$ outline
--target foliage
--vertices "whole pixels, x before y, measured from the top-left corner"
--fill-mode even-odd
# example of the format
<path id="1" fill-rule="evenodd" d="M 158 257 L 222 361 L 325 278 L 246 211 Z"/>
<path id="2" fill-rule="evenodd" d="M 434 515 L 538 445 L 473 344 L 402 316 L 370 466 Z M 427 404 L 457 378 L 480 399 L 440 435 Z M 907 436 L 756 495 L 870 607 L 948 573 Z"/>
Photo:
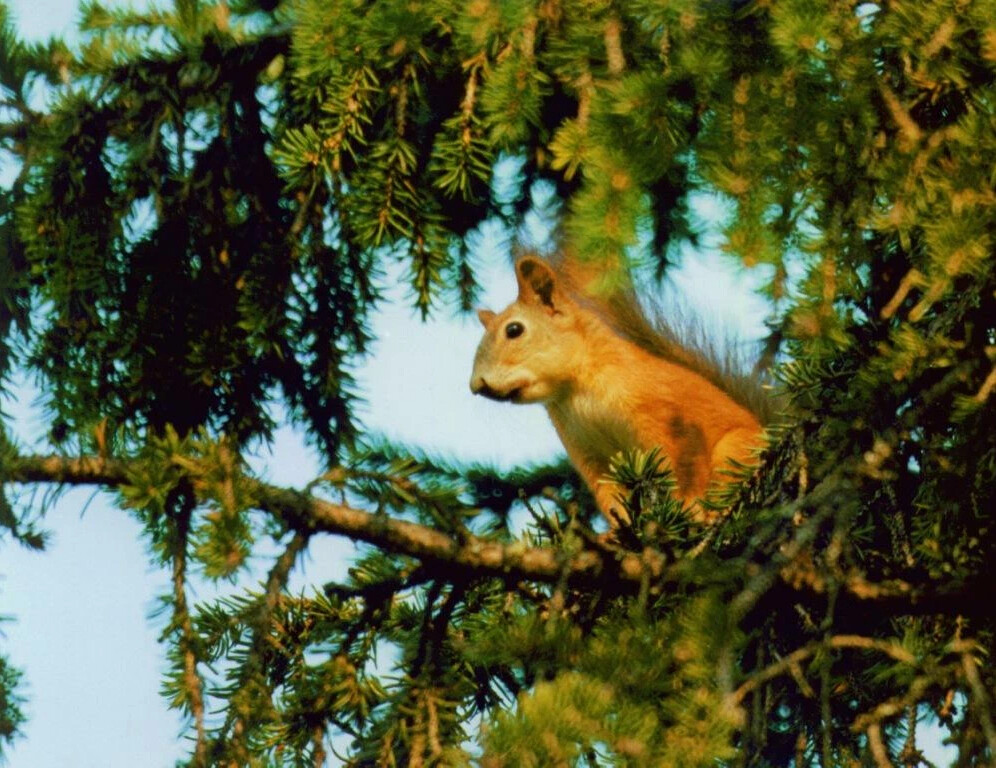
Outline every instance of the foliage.
<path id="1" fill-rule="evenodd" d="M 179 0 L 141 12 L 84 5 L 81 44 L 22 45 L 0 4 L 0 150 L 18 161 L 19 175 L 0 200 L 0 376 L 22 369 L 38 377 L 46 398 L 51 456 L 27 457 L 4 435 L 0 473 L 6 483 L 103 483 L 142 521 L 154 560 L 170 571 L 165 696 L 190 717 L 191 765 L 320 765 L 345 738 L 349 765 L 920 765 L 915 726 L 930 715 L 949 732 L 962 766 L 991 764 L 996 753 L 992 666 L 994 611 L 982 597 L 994 552 L 996 333 L 996 113 L 996 3 L 706 2 L 702 0 L 384 0 L 235 0 L 216 4 Z M 591 531 L 591 501 L 564 464 L 511 474 L 441 462 L 357 432 L 351 371 L 363 361 L 381 268 L 398 259 L 406 265 L 413 304 L 426 315 L 448 299 L 469 307 L 476 291 L 473 239 L 480 224 L 495 219 L 514 234 L 545 189 L 563 201 L 562 244 L 598 264 L 649 264 L 664 274 L 674 247 L 699 235 L 689 201 L 706 193 L 728 204 L 722 239 L 732 263 L 762 271 L 773 311 L 766 355 L 792 408 L 738 491 L 688 516 L 668 494 L 670 475 L 654 454 L 621 456 L 614 469 L 634 523 L 608 542 Z M 249 473 L 242 452 L 273 434 L 273 412 L 284 412 L 310 435 L 328 470 L 305 490 L 274 489 Z M 285 585 L 298 557 L 323 530 L 368 542 L 345 583 L 294 596 Z M 264 584 L 213 604 L 188 604 L 189 578 L 239 579 L 249 556 L 278 544 Z M 0 500 L 0 524 L 14 539 L 40 548 L 39 509 Z M 16 673 L 2 661 L 0 743 L 21 723 Z"/>
<path id="2" fill-rule="evenodd" d="M 6 657 L 0 657 L 0 743 L 10 744 L 18 732 L 24 721 L 24 715 L 21 708 L 24 702 L 22 696 L 15 691 L 23 674 L 20 671 L 12 667 Z"/>

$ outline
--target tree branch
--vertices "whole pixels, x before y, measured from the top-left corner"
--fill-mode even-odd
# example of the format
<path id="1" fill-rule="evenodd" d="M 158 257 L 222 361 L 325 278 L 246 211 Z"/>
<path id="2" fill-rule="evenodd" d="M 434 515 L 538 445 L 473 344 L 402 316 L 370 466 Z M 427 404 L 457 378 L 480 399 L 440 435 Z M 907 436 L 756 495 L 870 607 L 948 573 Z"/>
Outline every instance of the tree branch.
<path id="1" fill-rule="evenodd" d="M 196 738 L 192 765 L 196 768 L 205 768 L 207 764 L 207 743 L 205 723 L 204 682 L 198 670 L 197 643 L 193 625 L 188 606 L 186 585 L 187 569 L 187 551 L 191 517 L 194 503 L 193 494 L 185 493 L 178 499 L 179 507 L 172 558 L 173 614 L 171 623 L 178 636 L 177 646 L 182 655 L 181 659 L 183 671 L 182 684 L 185 689 L 186 701 L 195 725 Z"/>
<path id="2" fill-rule="evenodd" d="M 896 642 L 855 635 L 836 635 L 824 641 L 816 641 L 800 648 L 768 666 L 751 676 L 730 695 L 732 703 L 739 705 L 747 695 L 777 677 L 789 673 L 802 661 L 813 656 L 822 649 L 853 649 L 878 651 L 902 663 L 913 665 L 917 663 L 916 658 Z"/>
<path id="3" fill-rule="evenodd" d="M 641 583 L 661 584 L 677 578 L 676 568 L 668 568 L 664 554 L 648 549 L 642 553 L 593 551 L 589 550 L 566 554 L 550 548 L 532 547 L 517 542 L 505 543 L 467 535 L 458 540 L 430 527 L 382 514 L 371 513 L 316 497 L 295 489 L 283 488 L 245 477 L 255 507 L 279 517 L 292 529 L 305 533 L 323 532 L 341 535 L 376 546 L 387 551 L 401 553 L 420 559 L 428 566 L 440 566 L 448 579 L 494 577 L 510 581 L 566 582 L 573 586 L 597 586 L 601 589 L 634 592 L 639 590 Z M 112 488 L 129 483 L 128 461 L 97 457 L 20 456 L 1 470 L 5 482 L 58 483 L 73 485 L 98 485 Z"/>
<path id="4" fill-rule="evenodd" d="M 682 563 L 667 564 L 664 554 L 650 548 L 639 554 L 605 547 L 566 554 L 550 548 L 495 541 L 467 534 L 459 540 L 431 527 L 325 500 L 296 489 L 279 487 L 246 477 L 255 507 L 278 517 L 294 530 L 304 534 L 323 532 L 345 536 L 421 560 L 427 577 L 437 576 L 446 580 L 496 577 L 511 582 L 529 581 L 597 588 L 608 591 L 636 592 L 644 582 L 658 587 L 679 580 Z M 842 581 L 840 598 L 852 606 L 866 606 L 877 613 L 896 615 L 993 615 L 996 607 L 978 597 L 980 584 L 928 585 L 899 580 L 875 583 L 856 575 Z M 0 470 L 4 482 L 45 483 L 115 487 L 129 483 L 129 461 L 91 456 L 71 458 L 51 455 L 18 457 Z M 781 567 L 769 573 L 769 581 L 747 587 L 750 605 L 775 585 L 781 574 Z M 781 588 L 798 593 L 800 586 L 783 582 Z M 189 466 L 175 465 L 189 474 Z M 745 598 L 744 593 L 733 602 L 738 603 Z"/>
<path id="5" fill-rule="evenodd" d="M 990 583 L 988 579 L 982 578 L 973 581 L 953 582 L 938 586 L 936 582 L 926 585 L 898 579 L 879 582 L 870 582 L 859 576 L 852 576 L 841 583 L 842 595 L 851 606 L 863 606 L 879 614 L 900 615 L 961 615 L 981 617 L 996 617 L 996 604 L 979 596 L 984 594 Z"/>

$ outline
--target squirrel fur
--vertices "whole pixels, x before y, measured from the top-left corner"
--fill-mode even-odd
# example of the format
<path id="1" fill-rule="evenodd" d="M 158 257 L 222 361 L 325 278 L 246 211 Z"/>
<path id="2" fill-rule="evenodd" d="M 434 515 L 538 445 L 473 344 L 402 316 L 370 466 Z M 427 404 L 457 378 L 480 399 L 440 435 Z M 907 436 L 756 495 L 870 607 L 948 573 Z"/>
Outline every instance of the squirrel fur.
<path id="1" fill-rule="evenodd" d="M 519 293 L 516 301 L 499 313 L 484 309 L 477 311 L 485 332 L 476 353 L 470 385 L 472 392 L 497 400 L 544 405 L 574 467 L 591 490 L 601 512 L 614 527 L 627 518 L 619 502 L 620 488 L 605 478 L 611 460 L 620 450 L 660 448 L 668 460 L 676 483 L 676 495 L 693 508 L 713 484 L 722 483 L 722 472 L 731 459 L 749 465 L 762 442 L 762 426 L 758 415 L 722 388 L 723 381 L 694 365 L 694 354 L 671 340 L 663 354 L 620 328 L 618 312 L 613 313 L 610 304 L 591 301 L 570 273 L 536 257 L 524 255 L 515 265 Z M 637 308 L 634 313 L 635 294 L 623 294 L 631 314 L 643 322 L 643 336 L 649 324 Z"/>

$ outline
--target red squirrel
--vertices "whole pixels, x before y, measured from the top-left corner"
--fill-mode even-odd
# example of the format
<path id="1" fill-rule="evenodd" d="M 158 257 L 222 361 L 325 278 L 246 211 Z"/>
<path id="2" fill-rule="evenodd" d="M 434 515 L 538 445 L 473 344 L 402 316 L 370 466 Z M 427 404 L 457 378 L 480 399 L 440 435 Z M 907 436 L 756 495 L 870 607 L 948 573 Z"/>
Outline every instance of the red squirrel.
<path id="1" fill-rule="evenodd" d="M 635 292 L 625 295 L 630 318 L 613 311 L 611 302 L 600 302 L 577 284 L 576 274 L 533 256 L 523 256 L 515 265 L 519 293 L 516 301 L 499 313 L 482 308 L 477 314 L 486 331 L 475 355 L 470 391 L 496 400 L 544 405 L 574 467 L 591 490 L 601 512 L 613 527 L 628 520 L 619 500 L 621 488 L 605 478 L 611 458 L 623 450 L 660 448 L 670 463 L 678 497 L 693 508 L 712 484 L 722 482 L 722 471 L 731 459 L 748 465 L 762 442 L 762 429 L 758 416 L 731 396 L 688 360 L 698 359 L 672 340 L 657 350 L 644 339 L 650 324 L 636 306 Z M 631 319 L 639 316 L 637 332 Z"/>

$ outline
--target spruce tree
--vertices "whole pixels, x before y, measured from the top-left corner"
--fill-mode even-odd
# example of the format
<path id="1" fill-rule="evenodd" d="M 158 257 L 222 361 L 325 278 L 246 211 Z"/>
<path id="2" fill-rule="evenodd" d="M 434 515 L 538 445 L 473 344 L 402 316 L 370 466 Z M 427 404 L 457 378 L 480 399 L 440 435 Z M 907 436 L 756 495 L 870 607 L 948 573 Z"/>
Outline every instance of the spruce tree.
<path id="1" fill-rule="evenodd" d="M 341 0 L 180 0 L 140 12 L 85 3 L 79 44 L 24 45 L 0 4 L 0 149 L 16 159 L 20 173 L 0 198 L 0 381 L 25 370 L 42 382 L 50 428 L 48 453 L 30 454 L 0 431 L 2 483 L 101 485 L 142 521 L 152 560 L 171 574 L 166 695 L 189 719 L 190 765 L 331 765 L 330 740 L 349 738 L 349 766 L 671 765 L 921 765 L 916 724 L 934 718 L 949 734 L 962 767 L 996 761 L 994 606 L 987 601 L 996 546 L 996 273 L 996 3 L 986 0 L 929 3 L 694 0 Z M 728 208 L 722 236 L 731 262 L 761 271 L 773 307 L 768 342 L 755 376 L 773 376 L 786 409 L 769 427 L 769 446 L 704 527 L 691 521 L 669 495 L 670 473 L 655 454 L 620 456 L 614 477 L 628 487 L 632 528 L 614 544 L 592 535 L 592 502 L 566 464 L 512 472 L 434 459 L 358 431 L 351 369 L 364 360 L 379 268 L 392 259 L 405 263 L 414 306 L 426 316 L 453 298 L 469 309 L 476 295 L 473 231 L 491 219 L 516 232 L 542 189 L 556 190 L 562 242 L 597 265 L 643 263 L 666 275 L 675 247 L 700 235 L 688 207 L 694 194 L 714 195 Z M 327 470 L 306 488 L 275 488 L 249 471 L 244 451 L 274 432 L 274 405 L 312 438 Z M 346 582 L 291 594 L 287 578 L 314 534 L 338 533 L 368 544 Z M 252 555 L 277 542 L 265 582 L 224 600 L 195 605 L 187 588 L 194 569 L 216 579 L 238 578 Z M 0 497 L 3 544 L 44 548 L 45 505 Z M 0 656 L 0 747 L 22 723 L 20 673 Z M 385 671 L 373 659 L 388 646 L 397 661 Z M 530 511 L 525 529 L 509 523 L 514 507 Z"/>

